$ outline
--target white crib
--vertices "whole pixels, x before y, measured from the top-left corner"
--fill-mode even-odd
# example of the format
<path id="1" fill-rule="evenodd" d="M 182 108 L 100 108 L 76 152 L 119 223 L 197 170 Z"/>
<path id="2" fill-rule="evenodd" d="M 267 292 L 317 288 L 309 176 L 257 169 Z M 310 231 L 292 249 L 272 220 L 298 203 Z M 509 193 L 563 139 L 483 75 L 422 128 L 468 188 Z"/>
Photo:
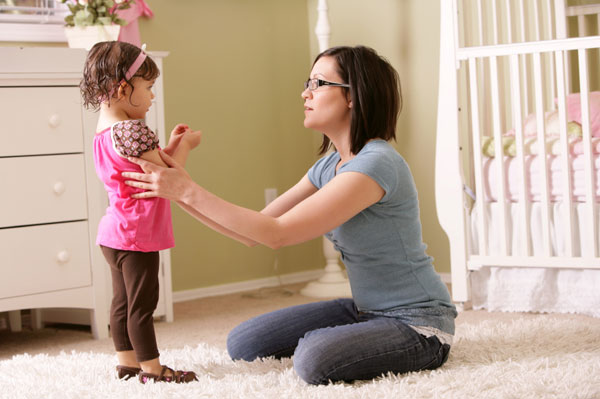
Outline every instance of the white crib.
<path id="1" fill-rule="evenodd" d="M 474 307 L 500 310 L 584 313 L 600 317 L 600 294 L 593 288 L 600 286 L 599 227 L 600 149 L 600 91 L 600 5 L 569 6 L 562 0 L 441 0 L 441 29 L 438 115 L 436 145 L 436 204 L 439 222 L 449 237 L 453 300 L 460 304 L 471 301 Z"/>

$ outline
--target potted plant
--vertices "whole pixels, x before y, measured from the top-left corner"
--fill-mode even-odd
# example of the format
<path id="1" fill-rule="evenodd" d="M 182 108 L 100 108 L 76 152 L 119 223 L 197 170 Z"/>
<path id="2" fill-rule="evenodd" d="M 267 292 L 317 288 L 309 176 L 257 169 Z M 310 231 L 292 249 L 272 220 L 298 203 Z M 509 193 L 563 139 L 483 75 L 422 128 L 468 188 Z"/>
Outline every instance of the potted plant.
<path id="1" fill-rule="evenodd" d="M 66 4 L 71 13 L 65 17 L 65 33 L 68 41 L 69 47 L 76 48 L 84 48 L 88 50 L 97 42 L 102 41 L 117 40 L 121 26 L 127 24 L 124 20 L 118 17 L 116 11 L 129 8 L 131 4 L 135 0 L 59 0 L 63 3 Z"/>

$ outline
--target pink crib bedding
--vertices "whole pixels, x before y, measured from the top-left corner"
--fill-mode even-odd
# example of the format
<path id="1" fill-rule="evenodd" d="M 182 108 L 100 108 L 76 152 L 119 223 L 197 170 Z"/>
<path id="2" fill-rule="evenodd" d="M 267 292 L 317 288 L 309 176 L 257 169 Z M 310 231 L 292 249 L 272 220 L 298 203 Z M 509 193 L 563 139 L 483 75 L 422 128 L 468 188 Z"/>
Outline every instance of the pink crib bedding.
<path id="1" fill-rule="evenodd" d="M 525 156 L 525 169 L 527 177 L 527 196 L 531 202 L 540 202 L 542 194 L 542 174 L 539 166 L 538 155 Z M 500 189 L 498 182 L 497 167 L 499 157 L 489 158 L 485 157 L 483 164 L 483 174 L 485 198 L 487 202 L 496 202 L 499 195 Z M 586 159 L 582 154 L 571 158 L 571 182 L 574 202 L 585 202 L 586 188 L 584 163 Z M 554 155 L 548 155 L 549 183 L 550 202 L 561 202 L 563 195 L 561 157 Z M 517 202 L 519 198 L 520 182 L 517 158 L 504 156 L 504 160 L 505 180 L 508 196 L 511 202 Z M 600 154 L 593 154 L 594 165 L 595 197 L 596 202 L 600 202 Z"/>

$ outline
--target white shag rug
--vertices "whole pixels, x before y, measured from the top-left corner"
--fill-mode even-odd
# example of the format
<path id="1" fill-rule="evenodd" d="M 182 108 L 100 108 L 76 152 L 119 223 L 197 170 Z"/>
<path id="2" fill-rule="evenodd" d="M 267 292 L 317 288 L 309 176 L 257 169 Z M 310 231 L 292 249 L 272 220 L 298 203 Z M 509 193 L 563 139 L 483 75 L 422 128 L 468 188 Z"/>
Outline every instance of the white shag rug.
<path id="1" fill-rule="evenodd" d="M 348 384 L 339 383 L 326 386 L 311 386 L 304 383 L 293 371 L 291 358 L 281 361 L 269 359 L 250 362 L 231 362 L 225 351 L 202 344 L 177 350 L 163 350 L 161 357 L 164 363 L 196 371 L 200 381 L 183 385 L 162 383 L 142 385 L 135 380 L 118 381 L 114 373 L 116 355 L 89 353 L 62 353 L 58 356 L 38 355 L 18 355 L 9 360 L 0 361 L 0 397 L 5 398 L 243 398 L 317 398 L 321 399 L 384 398 L 600 398 L 600 324 L 553 318 L 550 314 L 532 317 L 518 317 L 510 322 L 485 321 L 477 325 L 459 324 L 448 362 L 441 369 L 400 375 L 386 375 L 371 381 Z"/>

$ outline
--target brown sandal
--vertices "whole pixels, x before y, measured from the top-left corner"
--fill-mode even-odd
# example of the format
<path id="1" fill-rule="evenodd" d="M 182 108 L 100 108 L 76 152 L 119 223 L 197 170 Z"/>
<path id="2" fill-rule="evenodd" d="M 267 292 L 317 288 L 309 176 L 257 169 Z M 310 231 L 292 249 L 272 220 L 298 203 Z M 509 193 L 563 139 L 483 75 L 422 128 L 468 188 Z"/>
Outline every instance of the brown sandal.
<path id="1" fill-rule="evenodd" d="M 198 380 L 195 373 L 191 371 L 183 371 L 179 370 L 175 371 L 167 366 L 163 366 L 161 371 L 159 375 L 154 374 L 141 371 L 138 376 L 139 381 L 144 384 L 149 381 L 152 380 L 156 382 L 163 382 L 186 383 L 196 381 Z M 167 370 L 171 371 L 172 375 L 170 376 L 164 376 Z"/>
<path id="2" fill-rule="evenodd" d="M 116 365 L 117 374 L 118 378 L 127 380 L 130 378 L 136 377 L 142 370 L 141 368 L 118 365 L 117 367 Z"/>

